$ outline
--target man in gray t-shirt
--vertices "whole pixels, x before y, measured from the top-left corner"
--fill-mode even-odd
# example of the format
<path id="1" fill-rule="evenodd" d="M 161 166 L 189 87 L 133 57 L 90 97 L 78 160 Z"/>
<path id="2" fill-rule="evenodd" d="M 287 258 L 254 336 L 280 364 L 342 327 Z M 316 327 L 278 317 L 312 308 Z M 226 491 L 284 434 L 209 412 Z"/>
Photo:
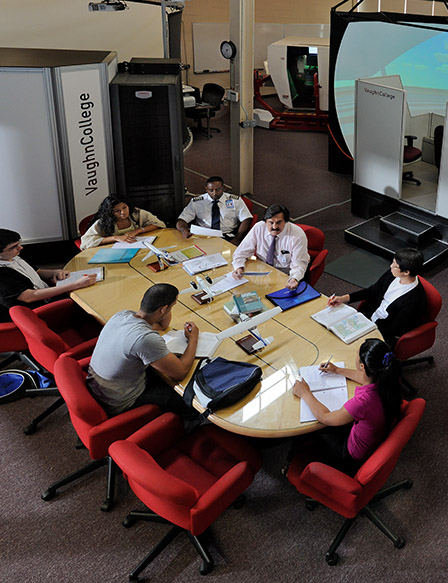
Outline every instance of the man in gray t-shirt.
<path id="1" fill-rule="evenodd" d="M 188 343 L 185 353 L 178 357 L 168 351 L 164 340 L 158 332 L 167 328 L 171 320 L 171 311 L 177 300 L 178 289 L 169 284 L 156 284 L 147 290 L 142 300 L 139 311 L 125 310 L 117 313 L 106 323 L 99 337 L 91 359 L 87 383 L 93 395 L 103 406 L 109 415 L 115 415 L 134 407 L 149 403 L 157 404 L 164 409 L 182 409 L 180 398 L 174 390 L 157 375 L 152 373 L 152 369 L 176 381 L 180 381 L 186 376 L 194 361 L 199 330 L 192 322 L 185 323 L 184 328 Z"/>

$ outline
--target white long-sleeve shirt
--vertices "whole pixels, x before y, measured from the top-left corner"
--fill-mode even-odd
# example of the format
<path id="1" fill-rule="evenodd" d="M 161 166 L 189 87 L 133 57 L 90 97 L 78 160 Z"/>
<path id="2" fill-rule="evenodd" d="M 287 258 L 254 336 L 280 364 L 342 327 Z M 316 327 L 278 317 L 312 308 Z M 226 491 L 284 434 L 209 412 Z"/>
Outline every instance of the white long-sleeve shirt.
<path id="1" fill-rule="evenodd" d="M 283 230 L 278 236 L 274 261 L 274 266 L 298 281 L 302 280 L 305 274 L 310 258 L 307 249 L 307 239 L 303 230 L 289 221 L 285 226 Z M 245 266 L 246 260 L 255 254 L 261 261 L 266 261 L 267 254 L 272 241 L 272 237 L 267 228 L 265 222 L 261 221 L 255 224 L 234 252 L 232 263 L 235 270 Z"/>

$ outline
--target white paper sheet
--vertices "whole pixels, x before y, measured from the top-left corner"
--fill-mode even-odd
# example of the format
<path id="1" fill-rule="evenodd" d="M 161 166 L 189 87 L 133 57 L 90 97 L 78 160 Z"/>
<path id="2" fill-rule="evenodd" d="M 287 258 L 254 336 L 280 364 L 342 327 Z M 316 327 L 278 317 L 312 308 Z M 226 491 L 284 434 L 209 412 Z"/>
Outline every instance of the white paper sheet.
<path id="1" fill-rule="evenodd" d="M 195 235 L 206 236 L 214 237 L 218 237 L 222 238 L 223 234 L 221 230 L 207 228 L 198 226 L 194 224 L 190 226 L 190 232 Z"/>
<path id="2" fill-rule="evenodd" d="M 112 247 L 113 248 L 124 249 L 139 249 L 146 248 L 145 243 L 146 241 L 150 244 L 152 244 L 156 239 L 156 235 L 151 237 L 140 238 L 134 243 L 128 243 L 120 241 L 115 243 Z"/>

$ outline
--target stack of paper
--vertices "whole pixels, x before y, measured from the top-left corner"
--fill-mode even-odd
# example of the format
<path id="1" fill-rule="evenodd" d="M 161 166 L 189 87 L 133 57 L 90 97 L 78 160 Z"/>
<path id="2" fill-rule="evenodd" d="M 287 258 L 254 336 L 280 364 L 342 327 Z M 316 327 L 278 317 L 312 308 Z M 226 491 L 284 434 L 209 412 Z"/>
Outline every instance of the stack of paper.
<path id="1" fill-rule="evenodd" d="M 327 407 L 331 411 L 335 411 L 341 408 L 348 399 L 347 382 L 346 378 L 340 375 L 329 373 L 321 373 L 318 366 L 308 366 L 306 367 L 301 367 L 299 372 L 302 377 L 308 384 L 316 399 Z M 316 418 L 312 413 L 305 401 L 301 398 L 300 419 L 301 422 L 307 422 L 316 420 Z M 339 367 L 345 367 L 344 361 L 333 364 Z"/>

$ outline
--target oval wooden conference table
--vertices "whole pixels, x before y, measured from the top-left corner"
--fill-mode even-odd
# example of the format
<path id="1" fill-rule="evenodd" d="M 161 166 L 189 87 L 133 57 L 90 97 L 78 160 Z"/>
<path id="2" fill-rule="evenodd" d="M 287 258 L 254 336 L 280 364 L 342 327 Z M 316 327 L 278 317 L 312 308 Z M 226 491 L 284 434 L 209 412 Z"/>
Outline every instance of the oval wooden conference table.
<path id="1" fill-rule="evenodd" d="M 274 342 L 253 355 L 248 355 L 234 342 L 247 333 L 223 340 L 215 354 L 233 360 L 243 360 L 260 365 L 263 371 L 263 379 L 246 398 L 231 407 L 217 411 L 209 417 L 210 421 L 227 430 L 244 435 L 268 438 L 292 436 L 317 430 L 323 426 L 317 422 L 300 423 L 300 399 L 293 395 L 292 388 L 300 367 L 318 364 L 331 358 L 333 362 L 343 361 L 347 367 L 354 368 L 356 355 L 364 338 L 347 345 L 309 317 L 326 306 L 327 298 L 323 296 L 284 312 L 257 327 L 263 337 L 274 336 Z M 188 288 L 192 277 L 179 264 L 156 273 L 146 266 L 154 260 L 154 256 L 143 261 L 148 249 L 138 251 L 129 264 L 105 264 L 105 279 L 91 287 L 72 292 L 70 297 L 104 324 L 115 313 L 124 309 L 138 310 L 143 293 L 154 283 L 171 283 L 180 290 Z M 286 287 L 287 275 L 254 258 L 246 262 L 246 272 L 270 272 L 266 275 L 247 277 L 248 282 L 216 297 L 208 304 L 199 305 L 188 293 L 179 295 L 177 304 L 173 307 L 172 327 L 182 329 L 184 321 L 194 321 L 201 331 L 219 332 L 235 324 L 223 309 L 223 304 L 232 298 L 232 294 L 255 290 L 262 299 L 266 293 Z M 151 233 L 158 236 L 154 244 L 160 248 L 175 246 L 177 251 L 195 244 L 208 254 L 221 252 L 229 265 L 206 272 L 213 279 L 231 271 L 231 259 L 235 246 L 220 238 L 192 237 L 186 241 L 176 229 L 161 229 Z M 93 266 L 87 264 L 99 248 L 91 248 L 80 253 L 65 266 L 69 270 L 80 270 Z M 193 366 L 189 375 L 174 388 L 181 394 L 193 371 Z M 355 383 L 348 381 L 349 397 L 353 396 Z M 194 406 L 200 411 L 204 410 L 195 398 Z M 370 337 L 381 337 L 378 331 L 373 331 Z"/>

